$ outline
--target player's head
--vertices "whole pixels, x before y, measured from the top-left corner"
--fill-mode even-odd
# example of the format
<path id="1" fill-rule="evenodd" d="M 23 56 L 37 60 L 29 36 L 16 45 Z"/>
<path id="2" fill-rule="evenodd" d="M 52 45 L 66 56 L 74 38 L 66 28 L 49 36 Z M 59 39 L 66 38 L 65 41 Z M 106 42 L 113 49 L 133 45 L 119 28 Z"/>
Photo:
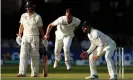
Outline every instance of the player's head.
<path id="1" fill-rule="evenodd" d="M 82 24 L 82 29 L 84 33 L 90 33 L 90 32 L 92 28 L 91 23 L 87 21 L 83 21 L 85 22 Z"/>
<path id="2" fill-rule="evenodd" d="M 72 10 L 73 9 L 69 8 L 67 9 L 66 10 L 66 14 L 65 15 L 68 23 L 70 23 L 72 20 Z"/>
<path id="3" fill-rule="evenodd" d="M 35 5 L 31 2 L 33 1 L 27 1 L 25 7 L 27 12 L 30 13 L 34 11 L 35 7 Z"/>

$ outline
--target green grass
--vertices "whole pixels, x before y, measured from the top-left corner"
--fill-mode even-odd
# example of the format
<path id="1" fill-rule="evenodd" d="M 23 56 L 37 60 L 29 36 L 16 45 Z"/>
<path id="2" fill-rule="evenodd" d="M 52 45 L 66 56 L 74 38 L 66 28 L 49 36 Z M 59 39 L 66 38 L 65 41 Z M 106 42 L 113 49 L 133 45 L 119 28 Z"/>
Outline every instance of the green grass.
<path id="1" fill-rule="evenodd" d="M 2 76 L 1 80 L 86 80 L 83 78 L 90 75 L 87 73 L 73 73 L 75 74 L 71 73 L 62 73 L 64 74 L 59 73 L 55 74 L 49 73 L 47 78 L 44 78 L 42 75 L 41 73 L 40 76 L 37 78 L 31 78 L 29 73 L 26 78 L 16 78 L 15 75 L 17 74 L 3 74 L 0 76 Z M 100 80 L 109 80 L 109 78 L 108 73 L 99 73 Z M 128 80 L 126 79 L 130 80 L 133 80 L 133 76 L 132 78 L 133 74 L 129 73 L 126 73 L 125 75 L 125 79 L 123 80 Z"/>
<path id="2" fill-rule="evenodd" d="M 17 78 L 16 75 L 18 72 L 18 65 L 2 65 L 1 68 L 1 80 L 86 80 L 83 78 L 90 75 L 89 72 L 89 66 L 72 66 L 72 70 L 71 71 L 67 71 L 65 66 L 60 66 L 56 69 L 53 69 L 51 65 L 47 68 L 49 68 L 48 71 L 48 77 L 46 78 L 43 77 L 42 70 L 42 64 L 40 67 L 40 73 L 38 78 L 31 78 L 30 75 L 30 65 L 28 68 L 27 73 L 27 77 L 25 78 Z M 109 80 L 109 76 L 107 71 L 107 67 L 105 66 L 98 66 L 97 69 L 98 67 L 98 71 L 100 79 L 101 80 Z M 125 73 L 124 75 L 125 79 L 123 80 L 133 80 L 133 68 L 131 67 L 125 67 Z"/>

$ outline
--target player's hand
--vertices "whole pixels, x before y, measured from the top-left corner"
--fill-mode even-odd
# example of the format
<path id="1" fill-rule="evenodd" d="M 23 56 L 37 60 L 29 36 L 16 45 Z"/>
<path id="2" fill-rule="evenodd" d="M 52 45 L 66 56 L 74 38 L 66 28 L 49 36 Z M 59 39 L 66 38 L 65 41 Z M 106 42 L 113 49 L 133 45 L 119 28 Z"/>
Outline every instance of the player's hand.
<path id="1" fill-rule="evenodd" d="M 17 34 L 16 41 L 20 46 L 21 44 L 22 39 L 20 35 Z"/>
<path id="2" fill-rule="evenodd" d="M 79 56 L 84 59 L 88 59 L 88 53 L 86 51 L 82 51 L 81 55 Z"/>
<path id="3" fill-rule="evenodd" d="M 19 34 L 16 34 L 16 35 L 21 37 L 23 35 Z"/>
<path id="4" fill-rule="evenodd" d="M 44 39 L 49 40 L 49 35 L 44 35 Z"/>
<path id="5" fill-rule="evenodd" d="M 99 59 L 99 56 L 97 55 L 93 57 L 94 62 L 95 61 Z"/>

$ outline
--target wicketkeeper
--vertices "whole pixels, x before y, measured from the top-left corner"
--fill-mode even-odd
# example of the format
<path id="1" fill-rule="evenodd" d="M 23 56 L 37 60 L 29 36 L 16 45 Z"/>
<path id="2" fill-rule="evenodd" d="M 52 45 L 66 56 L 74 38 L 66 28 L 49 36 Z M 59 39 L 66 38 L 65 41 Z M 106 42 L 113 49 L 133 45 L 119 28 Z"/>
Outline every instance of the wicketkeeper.
<path id="1" fill-rule="evenodd" d="M 90 72 L 91 75 L 89 77 L 85 77 L 85 79 L 89 79 L 94 80 L 92 79 L 96 80 L 100 80 L 99 79 L 96 67 L 96 60 L 98 60 L 104 53 L 105 55 L 105 59 L 107 63 L 107 66 L 110 77 L 110 80 L 117 80 L 117 74 L 115 69 L 113 60 L 111 59 L 113 55 L 116 48 L 116 43 L 109 37 L 100 31 L 98 30 L 93 28 L 89 22 L 85 21 L 82 26 L 82 28 L 83 32 L 87 34 L 89 39 L 90 39 L 91 44 L 90 48 L 86 51 L 83 51 L 81 55 L 79 56 L 82 58 L 87 58 L 87 60 L 89 55 Z"/>
<path id="2" fill-rule="evenodd" d="M 28 59 L 30 55 L 31 61 L 31 77 L 38 77 L 39 75 L 39 55 L 40 57 L 39 52 L 39 35 L 40 33 L 43 39 L 44 34 L 42 26 L 43 26 L 42 20 L 40 15 L 35 12 L 35 7 L 32 2 L 29 1 L 27 2 L 25 7 L 27 12 L 22 14 L 21 16 L 20 23 L 19 32 L 17 36 L 16 40 L 19 45 L 21 45 L 20 54 L 19 70 L 19 74 L 18 72 L 17 77 L 25 77 L 26 75 L 26 73 L 28 65 Z M 22 33 L 23 31 L 23 35 L 22 37 Z"/>

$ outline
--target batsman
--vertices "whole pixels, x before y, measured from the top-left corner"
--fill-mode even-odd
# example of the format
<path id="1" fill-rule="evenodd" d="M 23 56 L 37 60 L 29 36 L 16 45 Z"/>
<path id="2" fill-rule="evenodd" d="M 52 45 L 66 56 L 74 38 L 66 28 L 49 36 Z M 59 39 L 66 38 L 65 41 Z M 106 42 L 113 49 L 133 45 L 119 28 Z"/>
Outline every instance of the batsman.
<path id="1" fill-rule="evenodd" d="M 95 80 L 99 80 L 98 74 L 96 68 L 96 60 L 97 60 L 103 55 L 105 55 L 105 59 L 107 63 L 107 66 L 110 77 L 110 80 L 117 80 L 117 75 L 114 65 L 113 60 L 111 58 L 113 55 L 116 48 L 116 43 L 113 41 L 115 40 L 113 40 L 102 32 L 98 30 L 93 28 L 90 22 L 86 21 L 85 21 L 82 26 L 82 28 L 83 32 L 87 34 L 88 38 L 89 38 L 91 43 L 90 47 L 87 51 L 83 51 L 80 56 L 80 57 L 85 59 L 86 58 L 87 60 L 89 55 L 90 72 L 91 75 L 89 77 L 85 77 L 85 79 Z"/>
<path id="2" fill-rule="evenodd" d="M 42 27 L 43 25 L 42 20 L 40 15 L 35 12 L 35 5 L 32 5 L 34 4 L 30 1 L 29 0 L 26 4 L 25 8 L 27 12 L 22 14 L 21 16 L 20 23 L 19 32 L 16 39 L 17 43 L 21 46 L 20 53 L 19 71 L 19 74 L 18 72 L 17 77 L 26 77 L 26 73 L 28 65 L 28 60 L 30 55 L 31 61 L 31 77 L 38 77 L 39 75 L 39 59 L 40 61 L 39 56 L 40 58 L 39 49 L 39 35 L 43 36 L 42 37 L 44 36 L 44 32 Z M 22 35 L 23 32 L 23 37 Z"/>

